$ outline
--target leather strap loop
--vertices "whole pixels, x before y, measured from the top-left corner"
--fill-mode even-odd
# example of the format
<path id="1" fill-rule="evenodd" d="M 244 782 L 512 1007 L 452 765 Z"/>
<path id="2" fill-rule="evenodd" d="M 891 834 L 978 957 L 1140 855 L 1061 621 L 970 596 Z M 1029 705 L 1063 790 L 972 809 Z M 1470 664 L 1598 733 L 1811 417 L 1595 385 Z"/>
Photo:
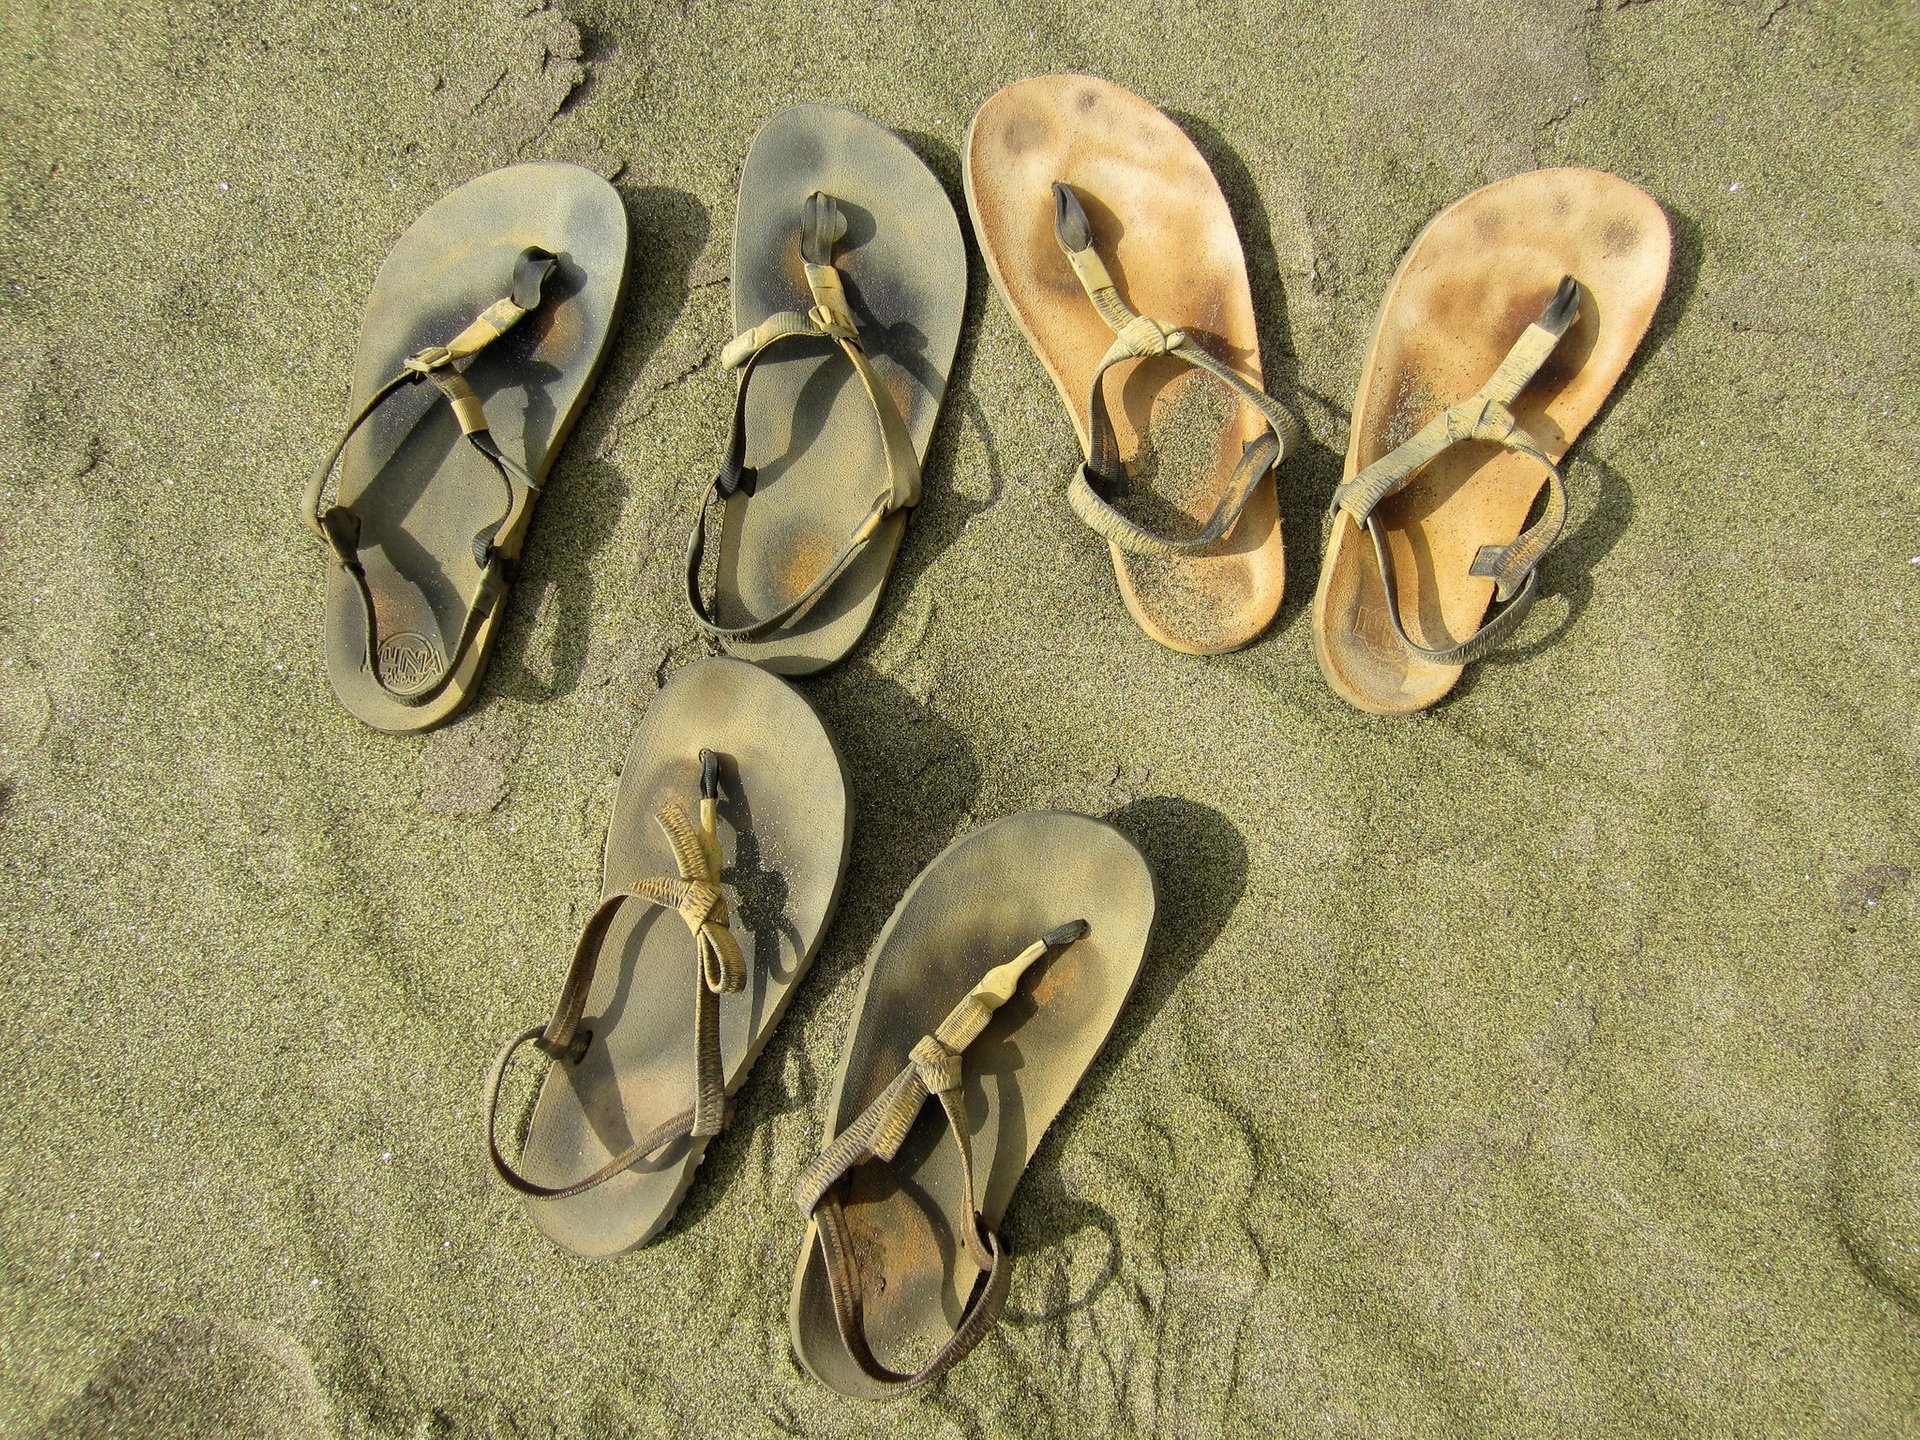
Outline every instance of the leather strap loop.
<path id="1" fill-rule="evenodd" d="M 1064 182 L 1054 182 L 1056 239 L 1100 316 L 1115 332 L 1115 339 L 1094 370 L 1089 387 L 1087 456 L 1069 489 L 1069 503 L 1080 518 L 1109 542 L 1130 553 L 1167 556 L 1203 550 L 1230 534 L 1260 481 L 1273 472 L 1301 439 L 1300 423 L 1291 413 L 1179 329 L 1135 312 L 1119 294 L 1105 265 L 1094 248 L 1090 223 L 1075 192 Z M 1149 531 L 1116 510 L 1107 497 L 1124 492 L 1127 481 L 1105 395 L 1104 378 L 1109 368 L 1123 361 L 1165 354 L 1210 374 L 1261 415 L 1269 432 L 1249 443 L 1225 491 L 1205 525 L 1192 537 L 1176 538 Z"/>
<path id="2" fill-rule="evenodd" d="M 1146 530 L 1114 507 L 1101 492 L 1105 482 L 1088 466 L 1083 466 L 1068 487 L 1068 501 L 1074 512 L 1099 535 L 1132 554 L 1171 554 L 1202 549 L 1228 535 L 1255 488 L 1276 466 L 1282 452 L 1274 436 L 1265 433 L 1249 443 L 1212 515 L 1198 533 L 1186 540 L 1173 540 Z"/>
<path id="3" fill-rule="evenodd" d="M 988 1334 L 1004 1308 L 1011 1281 L 1010 1259 L 1002 1241 L 992 1232 L 983 1232 L 988 1261 L 983 1282 L 978 1283 L 957 1329 L 926 1364 L 912 1373 L 896 1372 L 879 1361 L 867 1343 L 859 1298 L 858 1263 L 839 1200 L 829 1196 L 815 1213 L 815 1236 L 821 1250 L 836 1326 L 848 1352 L 860 1370 L 890 1398 L 902 1397 L 931 1383 L 956 1365 Z"/>
<path id="4" fill-rule="evenodd" d="M 489 1160 L 502 1181 L 517 1192 L 538 1199 L 562 1199 L 581 1194 L 604 1183 L 643 1160 L 650 1159 L 692 1132 L 693 1111 L 684 1111 L 637 1140 L 586 1177 L 564 1185 L 548 1186 L 529 1180 L 508 1161 L 498 1144 L 497 1123 L 498 1100 L 506 1071 L 515 1052 L 526 1043 L 537 1040 L 543 1027 L 537 1026 L 522 1033 L 504 1048 L 490 1070 L 483 1101 Z"/>
<path id="5" fill-rule="evenodd" d="M 1499 598 L 1506 601 L 1471 637 L 1455 646 L 1437 649 L 1421 646 L 1408 635 L 1400 614 L 1389 545 L 1377 519 L 1369 518 L 1367 527 L 1383 582 L 1386 608 L 1395 633 L 1409 651 L 1435 664 L 1464 665 L 1480 658 L 1494 648 L 1517 626 L 1536 597 L 1538 571 L 1530 566 L 1509 601 L 1503 594 Z"/>

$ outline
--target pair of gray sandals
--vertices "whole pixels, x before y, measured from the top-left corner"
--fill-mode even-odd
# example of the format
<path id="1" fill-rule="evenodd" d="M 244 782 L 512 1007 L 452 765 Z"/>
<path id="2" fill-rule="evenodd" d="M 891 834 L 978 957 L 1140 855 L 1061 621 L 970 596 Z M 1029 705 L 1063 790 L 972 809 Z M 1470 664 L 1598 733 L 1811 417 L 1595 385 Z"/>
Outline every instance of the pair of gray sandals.
<path id="1" fill-rule="evenodd" d="M 441 198 L 401 236 L 374 281 L 355 361 L 350 422 L 310 479 L 300 508 L 331 557 L 323 631 L 328 678 L 346 709 L 377 729 L 409 733 L 443 723 L 474 696 L 545 478 L 606 360 L 624 301 L 629 259 L 628 220 L 616 190 L 596 174 L 571 164 L 539 161 L 487 173 Z M 844 658 L 871 623 L 922 481 L 920 472 L 957 350 L 968 278 L 959 221 L 939 181 L 897 135 L 842 108 L 803 104 L 778 113 L 755 138 L 741 175 L 731 274 L 736 336 L 720 354 L 739 379 L 725 456 L 698 512 L 686 551 L 687 606 L 702 630 L 734 655 L 786 676 L 813 673 Z"/>
<path id="2" fill-rule="evenodd" d="M 777 113 L 754 140 L 741 175 L 733 261 L 734 338 L 721 353 L 739 380 L 723 461 L 695 520 L 685 563 L 690 612 L 730 654 L 685 666 L 656 695 L 628 753 L 608 831 L 601 898 L 583 927 L 551 1018 L 509 1040 L 486 1079 L 486 1154 L 540 1231 L 575 1254 L 609 1258 L 652 1240 L 669 1224 L 755 1059 L 771 1038 L 829 928 L 849 858 L 853 817 L 844 765 L 815 711 L 782 676 L 811 674 L 847 655 L 871 622 L 902 534 L 958 343 L 967 266 L 957 217 L 939 181 L 897 135 L 843 109 L 805 104 Z M 1141 967 L 1154 912 L 1154 879 L 1135 848 L 1107 823 L 1076 814 L 1027 811 L 957 839 L 913 882 L 872 947 L 828 1100 L 821 1157 L 794 1180 L 805 1223 L 790 1305 L 794 1351 L 809 1372 L 844 1394 L 886 1399 L 928 1384 L 993 1330 L 1012 1273 L 999 1227 L 1020 1174 L 1104 1042 Z M 324 647 L 332 686 L 351 713 L 385 731 L 421 731 L 454 715 L 478 685 L 542 483 L 607 354 L 625 292 L 629 236 L 622 202 L 606 181 L 573 165 L 534 162 L 483 175 L 437 202 L 400 238 L 375 282 L 355 363 L 351 423 L 310 482 L 301 510 L 330 552 Z M 536 1083 L 520 1060 L 532 1051 L 546 1060 Z"/>

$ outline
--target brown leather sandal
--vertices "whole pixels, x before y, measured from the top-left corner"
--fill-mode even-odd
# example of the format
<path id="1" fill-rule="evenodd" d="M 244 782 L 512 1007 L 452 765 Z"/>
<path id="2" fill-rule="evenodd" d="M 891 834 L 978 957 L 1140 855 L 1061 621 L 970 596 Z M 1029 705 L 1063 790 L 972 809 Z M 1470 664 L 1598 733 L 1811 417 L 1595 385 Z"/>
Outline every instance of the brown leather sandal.
<path id="1" fill-rule="evenodd" d="M 647 1242 L 668 1223 L 745 1075 L 781 1017 L 832 915 L 848 855 L 850 816 L 842 764 L 813 710 L 791 687 L 747 662 L 720 657 L 678 671 L 654 700 L 631 748 L 608 831 L 603 898 L 582 930 L 553 1018 L 508 1041 L 489 1073 L 483 1106 L 488 1154 L 502 1181 L 524 1197 L 529 1217 L 553 1241 L 583 1256 L 606 1257 Z M 518 1164 L 508 1161 L 498 1142 L 496 1116 L 502 1084 L 513 1055 L 529 1042 L 553 1060 L 534 1102 Z"/>
<path id="2" fill-rule="evenodd" d="M 1356 397 L 1344 481 L 1338 490 L 1311 621 L 1316 657 L 1331 687 L 1355 707 L 1378 713 L 1409 713 L 1433 704 L 1453 688 L 1465 666 L 1495 648 L 1516 628 L 1536 594 L 1539 562 L 1559 538 L 1568 511 L 1560 461 L 1618 383 L 1653 318 L 1665 288 L 1671 252 L 1670 227 L 1656 200 L 1623 179 L 1592 170 L 1565 168 L 1521 174 L 1475 191 L 1435 217 L 1412 245 L 1388 292 Z M 1528 523 L 1544 487 L 1546 503 Z"/>
<path id="3" fill-rule="evenodd" d="M 1151 873 L 1135 848 L 1107 824 L 1074 813 L 1028 812 L 997 821 L 954 843 L 915 880 L 883 929 L 868 963 L 827 1108 L 829 1145 L 796 1186 L 795 1199 L 810 1221 L 789 1309 L 795 1354 L 813 1375 L 841 1393 L 870 1399 L 901 1396 L 946 1372 L 990 1331 L 1005 1300 L 1010 1279 L 1008 1252 L 995 1230 L 1041 1139 L 1099 1052 L 1140 970 L 1156 903 Z"/>

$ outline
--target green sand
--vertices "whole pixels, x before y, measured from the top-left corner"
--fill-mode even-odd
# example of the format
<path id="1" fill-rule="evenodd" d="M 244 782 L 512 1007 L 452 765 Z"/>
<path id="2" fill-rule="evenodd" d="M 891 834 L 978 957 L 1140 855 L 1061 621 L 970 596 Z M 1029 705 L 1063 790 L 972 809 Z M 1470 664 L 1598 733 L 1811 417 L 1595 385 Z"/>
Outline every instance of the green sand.
<path id="1" fill-rule="evenodd" d="M 0 1037 L 0 1430 L 11 1436 L 1182 1436 L 1895 1436 L 1920 1423 L 1920 993 L 1916 985 L 1920 377 L 1920 22 L 1912 5 L 1479 3 L 798 6 L 179 3 L 38 7 L 4 6 L 0 276 L 0 915 L 8 1003 Z M 1074 445 L 1067 418 L 978 264 L 957 386 L 877 629 L 847 666 L 806 686 L 857 777 L 856 849 L 838 925 L 665 1240 L 613 1265 L 578 1263 L 541 1241 L 480 1160 L 478 1083 L 498 1041 L 544 1011 L 595 889 L 610 786 L 659 677 L 701 652 L 676 608 L 676 557 L 723 432 L 731 185 L 751 132 L 780 103 L 834 99 L 905 131 L 953 188 L 969 113 L 1002 82 L 1060 68 L 1102 72 L 1181 116 L 1226 183 L 1248 245 L 1272 389 L 1304 412 L 1315 442 L 1283 478 L 1291 587 L 1279 625 L 1249 652 L 1203 662 L 1158 650 L 1125 617 L 1105 558 L 1063 503 Z M 911 875 L 965 827 L 1037 803 L 1113 814 L 1162 874 L 1163 918 L 1136 1003 L 1030 1171 L 1007 1225 L 1016 1268 L 1008 1322 L 945 1384 L 884 1414 L 821 1391 L 789 1359 L 784 1307 L 801 1226 L 786 1189 L 820 1141 L 818 1112 L 866 949 Z M 1573 532 L 1518 643 L 1416 721 L 1363 718 L 1327 691 L 1310 657 L 1306 611 L 1362 352 L 1395 260 L 1432 211 L 1491 178 L 1560 162 L 1619 171 L 1670 207 L 1679 244 L 1671 293 L 1631 379 L 1575 454 Z M 483 167 L 538 156 L 616 172 L 637 230 L 635 302 L 608 374 L 550 485 L 480 703 L 427 739 L 374 735 L 332 702 L 318 648 L 323 556 L 293 514 L 304 473 L 340 418 L 359 307 L 386 247 L 424 204 Z"/>

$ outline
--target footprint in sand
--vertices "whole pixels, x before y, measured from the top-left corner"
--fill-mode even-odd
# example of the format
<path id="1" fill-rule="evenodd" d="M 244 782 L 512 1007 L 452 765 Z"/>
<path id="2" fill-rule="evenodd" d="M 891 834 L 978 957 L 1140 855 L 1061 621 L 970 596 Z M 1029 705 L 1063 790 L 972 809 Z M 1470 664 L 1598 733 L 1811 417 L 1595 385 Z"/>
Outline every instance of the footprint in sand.
<path id="1" fill-rule="evenodd" d="M 138 1435 L 145 1440 L 202 1440 L 215 1436 L 236 1440 L 309 1440 L 332 1432 L 328 1407 L 306 1353 L 285 1333 L 269 1326 L 221 1319 L 183 1318 L 166 1324 L 125 1346 L 78 1395 L 47 1420 L 45 1440 L 91 1440 Z"/>
<path id="2" fill-rule="evenodd" d="M 1831 1179 L 1837 1228 L 1849 1258 L 1872 1288 L 1915 1318 L 1920 1318 L 1920 1083 L 1911 1070 L 1912 1048 L 1897 1046 L 1862 1060 L 1836 1114 Z"/>

